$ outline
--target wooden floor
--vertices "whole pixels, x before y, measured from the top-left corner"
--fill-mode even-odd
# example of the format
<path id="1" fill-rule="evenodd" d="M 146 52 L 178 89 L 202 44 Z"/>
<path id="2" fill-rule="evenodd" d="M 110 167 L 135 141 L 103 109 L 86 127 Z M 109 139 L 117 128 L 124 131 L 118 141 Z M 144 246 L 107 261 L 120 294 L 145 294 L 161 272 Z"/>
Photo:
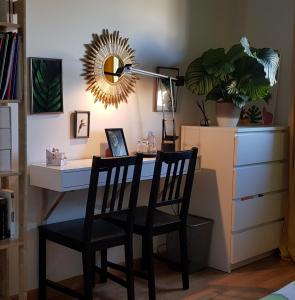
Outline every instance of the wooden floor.
<path id="1" fill-rule="evenodd" d="M 174 300 L 178 299 L 189 300 L 207 300 L 211 299 L 218 300 L 243 300 L 258 299 L 280 288 L 291 281 L 295 280 L 295 264 L 290 262 L 280 260 L 280 257 L 270 257 L 260 261 L 238 269 L 229 274 L 215 270 L 209 269 L 192 274 L 190 278 L 190 289 L 186 291 L 181 290 L 181 274 L 174 271 L 161 262 L 157 262 L 156 278 L 157 296 L 157 300 Z M 127 298 L 125 289 L 109 280 L 107 284 L 97 284 L 94 291 L 94 298 L 106 300 L 122 300 Z M 136 300 L 143 300 L 148 299 L 148 293 L 146 281 L 140 279 L 136 279 Z M 60 294 L 53 294 L 49 293 L 51 300 L 72 299 Z M 79 278 L 74 286 L 81 287 L 81 282 Z M 32 299 L 36 297 L 28 297 Z"/>

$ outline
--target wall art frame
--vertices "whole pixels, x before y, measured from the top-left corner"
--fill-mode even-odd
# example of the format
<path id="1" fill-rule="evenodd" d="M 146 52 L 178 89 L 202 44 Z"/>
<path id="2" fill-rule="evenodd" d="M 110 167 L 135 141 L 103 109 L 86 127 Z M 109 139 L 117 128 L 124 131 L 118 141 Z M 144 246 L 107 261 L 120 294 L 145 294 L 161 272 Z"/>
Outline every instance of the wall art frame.
<path id="1" fill-rule="evenodd" d="M 31 98 L 31 114 L 46 114 L 50 113 L 55 114 L 62 113 L 64 112 L 63 101 L 63 94 L 62 71 L 62 60 L 54 58 L 49 58 L 29 57 L 29 71 L 30 69 L 29 83 Z"/>
<path id="2" fill-rule="evenodd" d="M 75 111 L 74 114 L 74 138 L 89 138 L 90 132 L 90 111 Z"/>
<path id="3" fill-rule="evenodd" d="M 109 147 L 110 150 L 113 157 L 127 156 L 129 155 L 127 146 L 123 130 L 123 128 L 106 128 L 105 131 Z"/>
<path id="4" fill-rule="evenodd" d="M 162 80 L 157 80 L 155 86 L 154 112 L 162 112 L 162 104 L 164 104 L 164 112 L 171 112 L 172 110 L 171 100 L 170 93 L 170 89 L 167 80 L 167 85 L 164 84 Z M 175 67 L 168 67 L 158 66 L 156 70 L 157 73 L 169 76 L 176 78 L 179 76 L 179 68 Z M 176 113 L 177 107 L 177 87 L 173 81 L 174 103 L 174 110 Z M 163 94 L 163 98 L 162 100 L 162 96 Z"/>

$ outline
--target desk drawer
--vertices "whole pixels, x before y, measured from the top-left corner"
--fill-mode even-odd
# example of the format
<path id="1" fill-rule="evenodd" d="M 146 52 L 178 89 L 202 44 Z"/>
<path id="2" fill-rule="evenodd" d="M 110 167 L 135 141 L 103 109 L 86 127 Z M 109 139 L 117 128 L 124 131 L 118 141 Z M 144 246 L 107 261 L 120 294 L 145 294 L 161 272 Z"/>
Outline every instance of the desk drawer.
<path id="1" fill-rule="evenodd" d="M 235 135 L 235 159 L 234 166 L 243 165 L 283 160 L 288 160 L 288 135 L 286 131 L 276 131 L 274 132 L 259 132 L 239 134 Z"/>
<path id="2" fill-rule="evenodd" d="M 250 199 L 242 201 L 242 200 L 233 201 L 232 208 L 233 213 L 232 218 L 232 230 L 237 231 L 256 226 L 260 224 L 266 223 L 284 218 L 284 205 L 287 199 L 287 192 L 282 193 L 274 193 L 265 195 L 261 197 L 257 197 Z"/>
<path id="3" fill-rule="evenodd" d="M 276 163 L 269 163 L 249 166 L 241 167 L 234 169 L 234 185 L 233 198 L 236 199 L 243 197 L 261 194 L 287 189 L 288 185 L 288 180 L 287 176 L 288 172 L 288 164 L 285 162 L 278 162 Z"/>
<path id="4" fill-rule="evenodd" d="M 256 256 L 272 250 L 278 248 L 282 224 L 282 221 L 272 223 L 256 228 L 239 233 L 234 233 L 232 237 L 232 250 L 231 263 L 234 264 L 242 261 Z"/>
<path id="5" fill-rule="evenodd" d="M 61 184 L 62 188 L 66 188 L 83 186 L 87 185 L 88 187 L 90 180 L 90 169 L 88 170 L 83 170 L 70 172 L 66 172 L 62 173 L 61 178 Z"/>
<path id="6" fill-rule="evenodd" d="M 11 149 L 11 133 L 10 129 L 1 129 L 0 127 L 0 150 L 7 149 Z"/>

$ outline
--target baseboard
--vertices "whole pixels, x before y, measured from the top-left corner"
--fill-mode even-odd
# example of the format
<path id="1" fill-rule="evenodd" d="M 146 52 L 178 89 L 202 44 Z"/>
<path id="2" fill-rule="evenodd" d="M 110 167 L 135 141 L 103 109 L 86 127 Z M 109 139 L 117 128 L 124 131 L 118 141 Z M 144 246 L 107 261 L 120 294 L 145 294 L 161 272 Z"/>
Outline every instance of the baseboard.
<path id="1" fill-rule="evenodd" d="M 58 282 L 66 286 L 69 286 L 75 290 L 81 290 L 83 287 L 83 280 L 82 275 L 78 276 L 77 276 Z M 62 294 L 52 289 L 48 288 L 47 296 L 47 300 L 55 300 L 62 296 Z M 36 289 L 28 291 L 27 296 L 27 300 L 38 300 L 38 289 Z M 18 300 L 18 296 L 16 295 L 11 297 L 11 300 Z"/>

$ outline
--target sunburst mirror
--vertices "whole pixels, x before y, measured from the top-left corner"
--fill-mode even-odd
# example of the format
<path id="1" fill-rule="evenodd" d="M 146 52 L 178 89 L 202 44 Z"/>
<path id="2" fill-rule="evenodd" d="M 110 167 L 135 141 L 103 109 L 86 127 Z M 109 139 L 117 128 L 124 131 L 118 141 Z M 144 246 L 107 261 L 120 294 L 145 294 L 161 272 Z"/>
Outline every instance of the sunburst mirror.
<path id="1" fill-rule="evenodd" d="M 131 73 L 116 74 L 118 69 L 128 64 L 135 65 L 135 51 L 128 45 L 128 38 L 121 38 L 118 30 L 111 33 L 105 29 L 101 35 L 94 34 L 91 43 L 85 45 L 86 49 L 83 59 L 83 76 L 85 77 L 87 84 L 87 91 L 91 91 L 96 101 L 100 101 L 104 104 L 105 108 L 110 105 L 117 107 L 120 102 L 127 102 L 128 95 L 133 92 L 136 81 L 136 76 Z"/>

